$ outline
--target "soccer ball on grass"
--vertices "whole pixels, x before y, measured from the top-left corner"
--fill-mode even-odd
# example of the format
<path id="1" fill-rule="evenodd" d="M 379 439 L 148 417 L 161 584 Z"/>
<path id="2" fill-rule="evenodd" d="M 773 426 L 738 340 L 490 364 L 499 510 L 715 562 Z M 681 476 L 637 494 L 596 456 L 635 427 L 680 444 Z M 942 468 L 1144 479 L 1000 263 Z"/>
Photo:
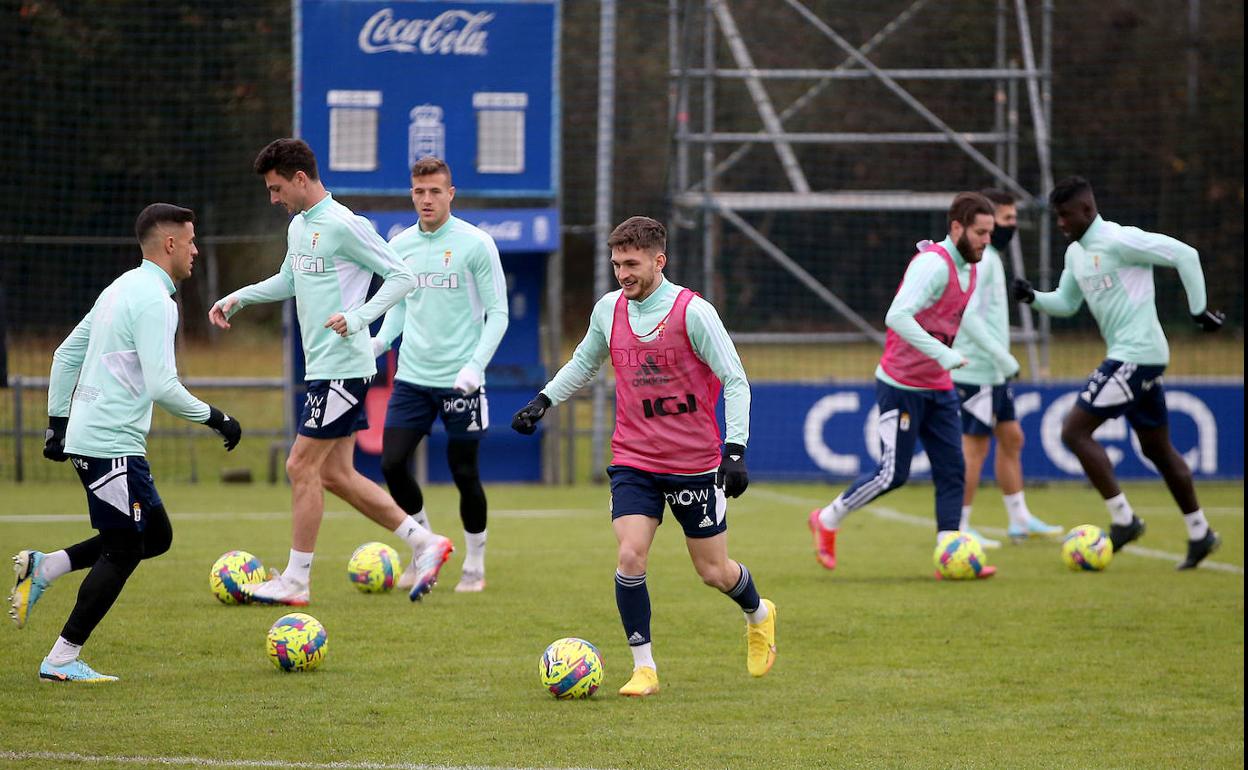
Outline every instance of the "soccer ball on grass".
<path id="1" fill-rule="evenodd" d="M 973 536 L 960 532 L 953 532 L 947 534 L 939 540 L 933 555 L 933 563 L 940 578 L 954 580 L 977 578 L 988 564 L 981 544 Z"/>
<path id="2" fill-rule="evenodd" d="M 360 592 L 369 593 L 387 592 L 392 589 L 401 570 L 398 552 L 389 545 L 379 542 L 371 542 L 360 546 L 353 553 L 349 560 L 347 574 L 350 581 Z"/>
<path id="3" fill-rule="evenodd" d="M 283 671 L 309 671 L 318 667 L 323 660 L 327 651 L 327 634 L 321 623 L 308 614 L 296 612 L 285 615 L 278 619 L 268 631 L 266 648 L 269 658 L 277 668 Z"/>
<path id="4" fill-rule="evenodd" d="M 581 638 L 568 637 L 556 640 L 547 647 L 539 662 L 542 685 L 557 699 L 578 699 L 590 697 L 602 682 L 603 676 L 602 658 L 595 646 Z"/>
<path id="5" fill-rule="evenodd" d="M 246 597 L 241 590 L 242 585 L 261 583 L 268 579 L 268 573 L 257 557 L 248 552 L 240 550 L 231 550 L 220 557 L 212 566 L 209 578 L 210 589 L 213 595 L 224 604 L 233 605 L 246 603 Z"/>
<path id="6" fill-rule="evenodd" d="M 1061 558 L 1069 569 L 1079 571 L 1100 571 L 1105 569 L 1113 559 L 1113 544 L 1099 527 L 1091 525 L 1080 525 L 1070 530 L 1064 538 L 1061 547 Z"/>

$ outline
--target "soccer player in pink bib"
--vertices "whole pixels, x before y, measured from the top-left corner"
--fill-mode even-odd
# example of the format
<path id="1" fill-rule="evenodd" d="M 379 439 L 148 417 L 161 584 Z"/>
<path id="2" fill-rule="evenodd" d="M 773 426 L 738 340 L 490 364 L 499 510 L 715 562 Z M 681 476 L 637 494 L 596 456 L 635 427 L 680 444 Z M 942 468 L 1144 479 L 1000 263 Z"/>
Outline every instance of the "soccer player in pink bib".
<path id="1" fill-rule="evenodd" d="M 828 570 L 836 567 L 836 537 L 843 517 L 907 482 L 917 440 L 921 438 L 930 460 L 935 487 L 937 538 L 959 529 L 966 471 L 961 444 L 960 405 L 949 371 L 967 365 L 966 357 L 952 348 L 963 314 L 976 285 L 977 267 L 994 229 L 994 205 L 980 193 L 965 192 L 957 194 L 949 211 L 949 234 L 942 242 L 920 241 L 885 318 L 888 329 L 884 354 L 876 370 L 880 459 L 878 467 L 854 482 L 826 507 L 811 511 L 808 524 L 814 536 L 817 560 Z M 996 571 L 988 565 L 977 577 L 988 578 Z"/>
<path id="2" fill-rule="evenodd" d="M 615 579 L 617 605 L 634 660 L 633 676 L 619 691 L 624 696 L 643 697 L 659 692 L 657 668 L 652 655 L 650 627 L 651 609 L 645 578 L 648 554 L 666 505 L 681 525 L 694 567 L 704 582 L 730 596 L 745 612 L 747 627 L 747 670 L 756 678 L 765 675 L 775 661 L 775 605 L 761 598 L 746 566 L 727 557 L 726 497 L 741 496 L 749 482 L 744 460 L 751 395 L 744 368 L 715 308 L 695 293 L 664 279 L 666 232 L 661 222 L 637 215 L 616 226 L 608 241 L 614 273 L 621 288 L 600 298 L 592 312 L 589 330 L 568 363 L 512 420 L 514 430 L 531 435 L 548 408 L 565 400 L 591 380 L 608 356 L 615 371 L 616 419 L 610 467 L 612 525 L 618 541 L 618 561 Z M 727 437 L 723 447 L 715 412 L 722 387 L 724 393 Z"/>

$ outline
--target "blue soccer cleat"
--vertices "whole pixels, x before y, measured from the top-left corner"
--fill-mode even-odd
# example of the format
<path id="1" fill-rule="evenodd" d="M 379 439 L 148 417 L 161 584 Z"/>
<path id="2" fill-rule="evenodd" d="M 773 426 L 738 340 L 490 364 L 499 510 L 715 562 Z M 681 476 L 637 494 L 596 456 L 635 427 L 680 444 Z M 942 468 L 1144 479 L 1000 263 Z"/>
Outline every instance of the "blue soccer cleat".
<path id="1" fill-rule="evenodd" d="M 1011 541 L 1017 544 L 1025 542 L 1032 537 L 1058 538 L 1063 534 L 1063 528 L 1058 525 L 1050 525 L 1033 516 L 1029 516 L 1027 527 L 1021 528 L 1011 525 L 1006 532 Z"/>
<path id="2" fill-rule="evenodd" d="M 416 575 L 414 583 L 409 593 L 409 600 L 418 601 L 426 594 L 430 592 L 437 581 L 440 570 L 449 558 L 454 546 L 448 537 L 436 536 L 433 542 L 426 546 L 415 560 L 414 566 Z"/>
<path id="3" fill-rule="evenodd" d="M 10 614 L 19 629 L 26 624 L 30 611 L 51 583 L 35 575 L 46 555 L 36 550 L 23 550 L 13 557 L 14 569 L 16 577 L 13 589 L 10 595 Z"/>
<path id="4" fill-rule="evenodd" d="M 98 673 L 80 659 L 76 659 L 64 665 L 54 666 L 45 658 L 40 665 L 39 676 L 41 681 L 65 682 L 100 683 L 117 681 L 119 677 Z"/>

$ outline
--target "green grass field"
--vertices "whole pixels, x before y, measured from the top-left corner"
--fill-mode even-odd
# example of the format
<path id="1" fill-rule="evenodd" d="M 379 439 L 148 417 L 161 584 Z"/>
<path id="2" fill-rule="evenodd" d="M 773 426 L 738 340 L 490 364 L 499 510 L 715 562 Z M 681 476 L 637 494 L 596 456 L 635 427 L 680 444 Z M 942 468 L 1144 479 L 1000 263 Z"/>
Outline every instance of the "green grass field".
<path id="1" fill-rule="evenodd" d="M 337 767 L 466 766 L 624 768 L 982 767 L 1242 767 L 1244 762 L 1243 484 L 1202 484 L 1202 502 L 1225 543 L 1208 569 L 1176 574 L 1171 563 L 1184 545 L 1184 529 L 1160 483 L 1126 487 L 1149 529 L 1140 546 L 1120 553 L 1105 574 L 1068 573 L 1053 543 L 1035 542 L 988 553 L 1002 573 L 994 580 L 951 584 L 931 579 L 931 489 L 904 488 L 846 520 L 836 572 L 826 573 L 812 558 L 805 513 L 835 493 L 828 485 L 757 484 L 729 508 L 731 550 L 778 606 L 778 661 L 769 676 L 756 680 L 746 674 L 743 622 L 737 607 L 695 577 L 674 522 L 661 527 L 648 571 L 662 694 L 638 702 L 614 694 L 632 668 L 613 600 L 614 543 L 607 520 L 605 487 L 490 487 L 489 588 L 480 595 L 454 594 L 461 554 L 453 555 L 438 589 L 419 605 L 400 594 L 361 595 L 345 580 L 345 563 L 355 545 L 390 536 L 331 498 L 318 549 L 310 611 L 329 631 L 329 654 L 319 671 L 281 674 L 264 657 L 265 630 L 282 613 L 278 608 L 222 606 L 207 591 L 207 568 L 225 550 L 244 547 L 280 569 L 289 546 L 286 488 L 161 485 L 174 519 L 175 543 L 170 553 L 141 567 L 84 652 L 86 661 L 123 679 L 114 685 L 70 686 L 40 683 L 35 673 L 73 603 L 81 572 L 64 578 L 40 601 L 27 628 L 0 627 L 0 767 L 116 767 L 161 766 Z M 0 549 L 55 549 L 89 535 L 78 485 L 0 485 Z M 537 659 L 547 643 L 566 634 L 588 638 L 605 654 L 606 681 L 590 701 L 556 702 L 539 687 Z M 1106 514 L 1090 487 L 1057 484 L 1030 491 L 1032 510 L 1062 525 L 1105 522 Z M 461 540 L 452 487 L 433 487 L 427 498 L 435 527 Z M 999 494 L 985 489 L 975 520 L 988 534 L 1005 523 Z"/>

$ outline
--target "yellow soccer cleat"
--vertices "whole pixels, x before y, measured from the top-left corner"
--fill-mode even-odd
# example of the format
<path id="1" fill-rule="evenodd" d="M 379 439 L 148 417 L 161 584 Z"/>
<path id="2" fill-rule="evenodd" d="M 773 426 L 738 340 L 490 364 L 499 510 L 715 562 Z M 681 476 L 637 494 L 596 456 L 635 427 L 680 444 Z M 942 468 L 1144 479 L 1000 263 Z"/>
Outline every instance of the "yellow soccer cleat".
<path id="1" fill-rule="evenodd" d="M 750 674 L 756 677 L 760 677 L 764 675 L 771 669 L 776 657 L 775 633 L 776 609 L 774 603 L 767 599 L 761 600 L 768 610 L 767 618 L 756 624 L 747 622 L 747 667 Z"/>
<path id="2" fill-rule="evenodd" d="M 660 688 L 656 670 L 650 667 L 641 667 L 634 670 L 631 678 L 619 691 L 619 695 L 630 697 L 644 697 L 658 693 Z"/>
<path id="3" fill-rule="evenodd" d="M 15 582 L 10 597 L 10 615 L 19 629 L 24 627 L 31 611 L 44 592 L 50 585 L 49 581 L 37 576 L 38 569 L 45 556 L 42 552 L 34 550 L 23 550 L 13 557 L 15 576 Z"/>

